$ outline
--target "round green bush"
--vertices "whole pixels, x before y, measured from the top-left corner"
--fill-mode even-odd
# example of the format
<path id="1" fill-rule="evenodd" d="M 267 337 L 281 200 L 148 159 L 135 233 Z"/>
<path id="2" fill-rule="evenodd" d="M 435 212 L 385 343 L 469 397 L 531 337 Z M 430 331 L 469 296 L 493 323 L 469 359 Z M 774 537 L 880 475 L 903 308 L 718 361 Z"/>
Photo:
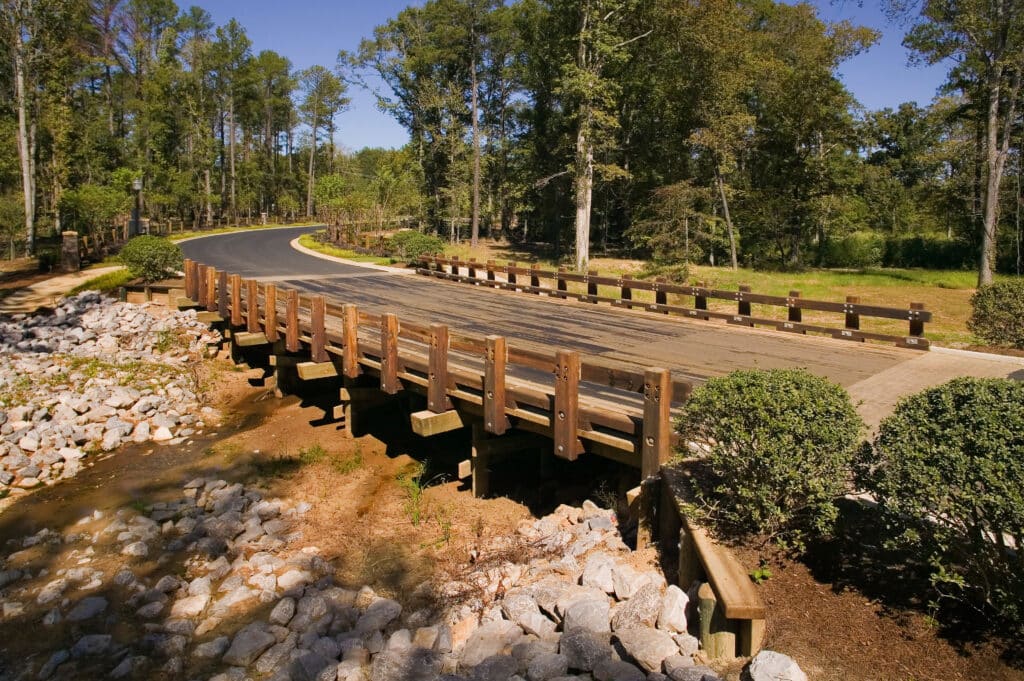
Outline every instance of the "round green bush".
<path id="1" fill-rule="evenodd" d="M 396 259 L 411 263 L 415 263 L 422 256 L 443 252 L 445 244 L 441 239 L 436 236 L 421 233 L 414 230 L 401 230 L 389 238 L 389 248 Z"/>
<path id="2" fill-rule="evenodd" d="M 148 282 L 156 281 L 174 275 L 183 266 L 183 256 L 180 247 L 167 239 L 148 235 L 133 237 L 124 246 L 120 252 L 119 259 L 126 266 L 133 276 L 139 277 Z"/>
<path id="3" fill-rule="evenodd" d="M 1018 278 L 999 282 L 979 288 L 971 298 L 972 314 L 968 322 L 969 329 L 980 338 L 990 344 L 1024 349 L 1024 279 Z"/>
<path id="4" fill-rule="evenodd" d="M 1024 384 L 1006 379 L 959 378 L 902 400 L 892 415 L 883 421 L 873 445 L 858 466 L 858 483 L 878 500 L 887 547 L 930 566 L 932 582 L 938 596 L 985 607 L 989 613 L 1024 626 L 1024 458 Z"/>
<path id="5" fill-rule="evenodd" d="M 736 536 L 759 534 L 798 543 L 806 533 L 829 534 L 838 515 L 834 500 L 845 492 L 851 477 L 851 467 L 863 425 L 844 388 L 802 370 L 741 370 L 720 378 L 713 378 L 696 390 L 685 407 L 679 428 L 689 451 L 683 454 L 699 457 L 702 473 L 698 478 L 694 496 L 720 531 Z"/>

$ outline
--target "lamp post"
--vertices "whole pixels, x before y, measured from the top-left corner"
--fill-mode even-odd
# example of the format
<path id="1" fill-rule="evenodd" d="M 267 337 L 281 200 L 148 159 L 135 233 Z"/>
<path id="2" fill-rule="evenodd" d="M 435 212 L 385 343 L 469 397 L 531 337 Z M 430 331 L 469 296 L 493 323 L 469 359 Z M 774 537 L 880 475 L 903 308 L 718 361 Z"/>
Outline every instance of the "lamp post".
<path id="1" fill-rule="evenodd" d="M 131 232 L 130 236 L 137 236 L 140 232 L 141 197 L 142 183 L 142 178 L 135 178 L 132 183 L 132 187 L 135 194 L 135 200 L 132 212 L 132 219 Z"/>

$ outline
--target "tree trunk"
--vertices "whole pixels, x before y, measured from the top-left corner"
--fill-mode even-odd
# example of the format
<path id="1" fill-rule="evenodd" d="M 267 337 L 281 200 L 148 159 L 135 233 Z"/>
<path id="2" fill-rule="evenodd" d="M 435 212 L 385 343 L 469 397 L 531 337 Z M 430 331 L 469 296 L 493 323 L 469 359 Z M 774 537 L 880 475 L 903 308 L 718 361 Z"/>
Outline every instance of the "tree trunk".
<path id="1" fill-rule="evenodd" d="M 35 143 L 35 122 L 30 123 L 27 109 L 29 105 L 25 82 L 25 65 L 20 36 L 14 48 L 15 85 L 18 114 L 18 130 L 17 139 L 22 180 L 25 221 L 26 249 L 26 256 L 33 256 L 35 249 L 35 178 L 34 165 Z"/>
<path id="2" fill-rule="evenodd" d="M 205 203 L 205 219 L 207 225 L 212 225 L 212 206 L 211 195 L 212 191 L 211 182 L 211 177 L 210 168 L 205 168 L 204 173 L 205 195 L 204 199 Z"/>
<path id="3" fill-rule="evenodd" d="M 726 224 L 730 247 L 731 264 L 732 270 L 736 271 L 738 266 L 736 242 L 733 225 L 731 218 L 723 180 L 721 174 L 717 168 L 715 174 L 722 204 L 723 212 L 723 216 Z"/>
<path id="4" fill-rule="evenodd" d="M 593 182 L 593 152 L 592 143 L 586 133 L 585 116 L 580 125 L 577 136 L 576 155 L 576 163 L 577 171 L 575 196 L 576 208 L 576 219 L 575 223 L 576 239 L 576 269 L 581 272 L 586 270 L 589 260 L 589 243 Z"/>
<path id="5" fill-rule="evenodd" d="M 229 121 L 230 129 L 229 133 L 230 175 L 230 209 L 233 222 L 237 222 L 236 183 L 236 130 L 234 114 L 234 100 L 232 95 L 229 100 Z"/>
<path id="6" fill-rule="evenodd" d="M 1006 159 L 1008 155 L 1010 138 L 1014 125 L 1016 99 L 1019 93 L 1021 82 L 1020 71 L 1015 74 L 1008 98 L 1008 110 L 1000 117 L 1002 67 L 996 64 L 990 77 L 989 100 L 986 124 L 986 155 L 988 175 L 986 183 L 984 203 L 984 217 L 979 264 L 978 287 L 992 283 L 996 256 L 996 234 L 999 217 L 999 196 Z M 1004 127 L 1001 145 L 999 138 L 1000 118 Z"/>
<path id="7" fill-rule="evenodd" d="M 313 213 L 313 193 L 315 166 L 316 144 L 316 131 L 317 129 L 315 119 L 312 128 L 310 157 L 308 169 L 307 190 L 306 217 L 312 217 Z"/>
<path id="8" fill-rule="evenodd" d="M 478 103 L 478 83 L 475 54 L 471 62 L 471 111 L 472 131 L 473 161 L 471 233 L 471 246 L 477 247 L 479 238 L 480 186 L 481 165 L 480 160 L 481 152 L 480 147 Z M 474 43 L 473 50 L 477 49 Z"/>

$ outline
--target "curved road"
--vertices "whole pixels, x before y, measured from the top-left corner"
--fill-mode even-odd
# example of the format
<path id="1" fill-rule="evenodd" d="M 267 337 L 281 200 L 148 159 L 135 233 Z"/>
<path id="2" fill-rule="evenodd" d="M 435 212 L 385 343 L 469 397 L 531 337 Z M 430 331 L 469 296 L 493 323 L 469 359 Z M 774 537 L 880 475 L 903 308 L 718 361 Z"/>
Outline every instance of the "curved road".
<path id="1" fill-rule="evenodd" d="M 248 231 L 193 239 L 181 244 L 186 257 L 249 278 L 277 281 L 280 286 L 326 295 L 337 302 L 354 303 L 372 312 L 393 311 L 403 318 L 420 323 L 442 322 L 456 330 L 475 335 L 497 334 L 506 336 L 512 344 L 540 348 L 569 348 L 615 363 L 625 363 L 638 367 L 660 366 L 697 380 L 743 368 L 805 368 L 847 387 L 855 401 L 864 400 L 859 410 L 869 425 L 874 425 L 894 406 L 897 397 L 963 374 L 1024 378 L 1024 361 L 1003 358 L 954 355 L 938 350 L 926 352 L 725 325 L 577 302 L 552 299 L 340 263 L 312 256 L 291 249 L 290 242 L 313 227 Z"/>

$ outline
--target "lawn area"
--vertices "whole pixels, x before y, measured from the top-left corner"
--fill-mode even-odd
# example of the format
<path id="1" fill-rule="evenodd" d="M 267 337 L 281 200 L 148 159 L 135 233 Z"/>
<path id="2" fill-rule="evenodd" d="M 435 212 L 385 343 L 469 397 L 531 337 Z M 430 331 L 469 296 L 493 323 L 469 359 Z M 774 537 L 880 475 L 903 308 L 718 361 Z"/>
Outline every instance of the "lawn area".
<path id="1" fill-rule="evenodd" d="M 289 224 L 272 223 L 264 225 L 257 225 L 243 226 L 239 225 L 233 226 L 219 227 L 198 231 L 188 231 L 167 235 L 169 239 L 175 242 L 190 238 L 243 231 L 257 230 L 288 227 L 299 227 L 320 225 L 323 223 L 312 221 L 314 222 L 304 222 Z"/>
<path id="2" fill-rule="evenodd" d="M 299 241 L 300 245 L 311 250 L 327 255 L 352 261 L 380 265 L 392 265 L 395 261 L 390 258 L 356 253 L 355 251 L 339 248 L 335 246 L 317 241 L 314 234 L 305 234 L 300 237 Z"/>
<path id="3" fill-rule="evenodd" d="M 923 303 L 933 316 L 933 321 L 925 325 L 925 335 L 932 341 L 945 346 L 958 347 L 981 344 L 966 328 L 970 313 L 970 299 L 975 290 L 977 274 L 972 271 L 949 271 L 906 269 L 831 270 L 811 269 L 799 272 L 777 272 L 704 266 L 691 266 L 687 283 L 704 285 L 723 290 L 734 290 L 741 284 L 751 285 L 753 292 L 786 297 L 792 289 L 799 291 L 804 298 L 843 302 L 847 296 L 859 296 L 861 303 L 903 308 L 914 302 Z M 476 249 L 460 243 L 446 249 L 446 255 L 480 260 L 536 262 L 546 269 L 556 269 L 556 262 L 504 244 L 483 241 Z M 627 273 L 642 276 L 648 267 L 646 261 L 597 257 L 591 260 L 591 268 L 608 275 Z M 905 321 L 862 318 L 862 330 L 898 335 L 909 333 Z M 804 311 L 804 322 L 811 323 L 843 324 L 841 315 Z M 754 305 L 752 311 L 754 316 L 783 319 L 787 315 L 784 308 Z M 735 312 L 735 302 L 711 300 L 708 306 L 714 310 Z M 692 306 L 693 299 L 687 296 L 669 297 L 669 303 Z M 601 287 L 600 295 L 618 295 L 617 288 Z M 651 293 L 633 292 L 637 300 L 653 299 Z"/>
<path id="4" fill-rule="evenodd" d="M 116 291 L 119 287 L 127 285 L 134 278 L 127 269 L 119 269 L 90 279 L 73 288 L 69 293 L 71 295 L 88 290 L 96 290 L 102 292 L 111 292 Z"/>

